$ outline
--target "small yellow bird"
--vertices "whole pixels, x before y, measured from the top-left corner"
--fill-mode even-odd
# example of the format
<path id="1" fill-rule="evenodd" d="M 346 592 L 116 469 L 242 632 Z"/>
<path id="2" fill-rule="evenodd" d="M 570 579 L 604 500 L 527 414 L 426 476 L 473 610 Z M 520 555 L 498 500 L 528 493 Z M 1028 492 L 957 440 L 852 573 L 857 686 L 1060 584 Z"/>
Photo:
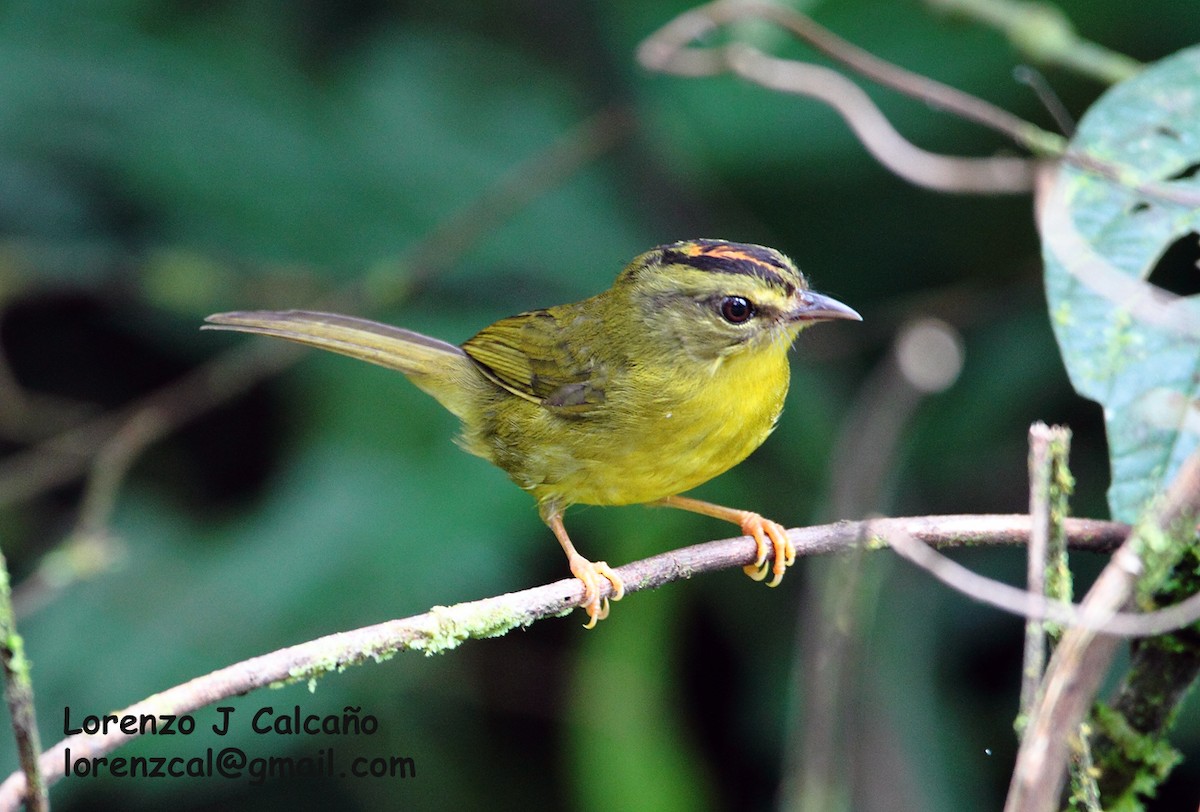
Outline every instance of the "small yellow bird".
<path id="1" fill-rule="evenodd" d="M 461 447 L 497 465 L 536 499 L 541 517 L 561 542 L 573 574 L 582 581 L 589 629 L 609 613 L 602 580 L 610 582 L 612 601 L 623 597 L 624 582 L 605 562 L 587 560 L 575 550 L 563 525 L 563 512 L 572 504 L 610 505 L 656 503 L 732 522 L 757 541 L 758 557 L 746 573 L 775 587 L 796 556 L 784 527 L 755 513 L 678 496 L 738 464 L 765 440 L 779 417 L 790 379 L 787 352 L 800 330 L 813 322 L 836 319 L 862 320 L 858 313 L 838 301 L 809 290 L 805 277 L 783 253 L 756 245 L 701 239 L 663 245 L 638 256 L 622 271 L 610 289 L 580 302 L 523 313 L 489 325 L 460 347 L 407 330 L 347 316 L 305 311 L 252 311 L 209 315 L 205 327 L 281 337 L 399 370 L 462 421 Z"/>

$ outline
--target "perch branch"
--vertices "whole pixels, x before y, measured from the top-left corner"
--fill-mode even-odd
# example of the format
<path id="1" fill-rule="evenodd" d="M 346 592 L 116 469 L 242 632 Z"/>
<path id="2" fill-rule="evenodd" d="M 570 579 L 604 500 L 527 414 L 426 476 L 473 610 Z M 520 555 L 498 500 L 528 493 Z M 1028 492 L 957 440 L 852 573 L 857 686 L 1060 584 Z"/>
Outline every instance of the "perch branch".
<path id="1" fill-rule="evenodd" d="M 573 578 L 530 589 L 448 607 L 435 607 L 425 614 L 334 634 L 246 660 L 158 693 L 122 710 L 117 715 L 188 713 L 220 700 L 267 686 L 309 680 L 370 660 L 384 660 L 405 649 L 433 654 L 449 650 L 467 640 L 497 636 L 541 619 L 566 614 L 583 600 L 583 584 Z M 968 515 L 878 519 L 869 522 L 870 533 L 891 537 L 898 533 L 935 546 L 1025 545 L 1030 529 L 1030 517 L 1018 515 L 974 516 Z M 756 559 L 757 545 L 747 536 L 693 545 L 623 566 L 617 570 L 631 593 L 716 570 L 740 568 Z M 69 747 L 80 759 L 106 755 L 135 737 L 117 731 L 98 735 L 76 734 L 57 743 L 40 756 L 40 763 L 47 786 L 63 778 L 64 750 Z M 843 551 L 858 543 L 865 523 L 845 521 L 834 524 L 788 530 L 799 556 Z M 1101 552 L 1113 549 L 1125 539 L 1129 528 L 1118 523 L 1079 519 L 1066 522 L 1066 531 L 1073 547 Z M 0 812 L 17 809 L 26 789 L 24 774 L 16 771 L 0 785 Z"/>

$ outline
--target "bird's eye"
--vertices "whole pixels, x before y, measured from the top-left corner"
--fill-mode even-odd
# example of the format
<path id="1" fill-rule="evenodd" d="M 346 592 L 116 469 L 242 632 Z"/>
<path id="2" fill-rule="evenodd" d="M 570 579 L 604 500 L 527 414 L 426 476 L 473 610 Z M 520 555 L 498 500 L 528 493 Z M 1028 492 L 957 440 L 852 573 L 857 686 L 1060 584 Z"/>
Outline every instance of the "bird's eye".
<path id="1" fill-rule="evenodd" d="M 742 296 L 729 296 L 720 301 L 719 311 L 723 319 L 732 324 L 742 324 L 748 321 L 755 315 L 756 311 L 752 303 Z"/>

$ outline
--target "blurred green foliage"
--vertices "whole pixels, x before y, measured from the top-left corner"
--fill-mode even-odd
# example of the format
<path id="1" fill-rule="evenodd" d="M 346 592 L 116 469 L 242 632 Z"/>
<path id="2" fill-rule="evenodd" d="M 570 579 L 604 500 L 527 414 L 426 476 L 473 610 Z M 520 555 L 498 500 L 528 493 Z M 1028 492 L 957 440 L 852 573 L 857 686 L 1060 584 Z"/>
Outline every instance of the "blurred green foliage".
<path id="1" fill-rule="evenodd" d="M 6 452 L 152 391 L 245 339 L 197 332 L 201 317 L 219 309 L 307 306 L 360 280 L 393 277 L 405 295 L 370 315 L 458 342 L 501 315 L 597 293 L 640 250 L 678 238 L 712 236 L 766 243 L 789 253 L 821 289 L 860 309 L 864 325 L 822 327 L 799 341 L 788 407 L 776 435 L 745 465 L 700 490 L 704 497 L 761 511 L 790 525 L 828 519 L 829 455 L 861 385 L 908 317 L 936 314 L 963 332 L 967 368 L 954 388 L 924 401 L 904 434 L 880 504 L 864 508 L 906 514 L 1023 511 L 1026 427 L 1036 418 L 1072 426 L 1078 514 L 1104 516 L 1108 470 L 1099 409 L 1072 394 L 1048 325 L 1029 199 L 962 199 L 917 190 L 883 172 L 828 109 L 724 78 L 695 81 L 644 73 L 632 60 L 637 43 L 688 5 L 682 2 L 605 4 L 380 2 L 202 3 L 183 0 L 0 3 L 0 341 L 12 380 L 0 422 Z M 20 621 L 31 660 L 44 744 L 60 739 L 63 713 L 103 713 L 237 660 L 320 635 L 564 577 L 562 556 L 527 498 L 494 468 L 453 448 L 454 420 L 398 376 L 344 359 L 314 355 L 182 429 L 137 460 L 107 527 L 119 564 L 98 577 L 40 597 Z M 65 780 L 50 791 L 56 809 L 405 808 L 770 808 L 778 794 L 804 702 L 805 586 L 828 562 L 807 561 L 774 592 L 727 572 L 630 597 L 595 632 L 583 633 L 578 614 L 434 658 L 407 656 L 302 685 L 230 701 L 245 715 L 267 704 L 326 715 L 353 705 L 381 720 L 375 736 L 282 738 L 251 733 L 144 739 L 122 752 L 167 756 L 235 744 L 255 758 L 336 748 L 339 760 L 400 754 L 416 760 L 416 778 L 294 782 Z M 844 682 L 856 698 L 853 772 L 892 809 L 998 809 L 1011 771 L 1022 623 L 978 607 L 879 555 L 868 561 L 876 611 L 862 620 L 860 652 Z M 821 22 L 868 50 L 1044 123 L 1036 98 L 1010 77 L 1017 58 L 996 33 L 904 3 L 831 0 L 806 5 Z M 613 148 L 538 193 L 511 217 L 458 246 L 449 265 L 415 270 L 403 261 L 434 229 L 601 111 L 618 109 L 633 122 Z M 1191 0 L 1062 2 L 1081 33 L 1142 59 L 1156 59 L 1194 41 L 1200 28 Z M 730 531 L 700 517 L 634 508 L 573 510 L 569 523 L 580 551 L 616 564 Z M 79 508 L 80 482 L 0 509 L 0 538 L 19 582 L 68 532 Z M 996 137 L 869 86 L 899 130 L 927 148 L 983 155 L 1004 146 Z M 1154 809 L 1194 808 L 1195 764 L 1181 766 Z M 1047 77 L 1076 114 L 1103 89 L 1064 72 Z M 1019 578 L 1019 552 L 972 551 L 962 558 L 977 569 Z M 768 31 L 754 33 L 783 55 L 809 58 L 802 47 Z M 1186 718 L 1175 744 L 1196 754 L 1196 727 Z M 16 767 L 11 742 L 2 740 L 0 765 Z"/>

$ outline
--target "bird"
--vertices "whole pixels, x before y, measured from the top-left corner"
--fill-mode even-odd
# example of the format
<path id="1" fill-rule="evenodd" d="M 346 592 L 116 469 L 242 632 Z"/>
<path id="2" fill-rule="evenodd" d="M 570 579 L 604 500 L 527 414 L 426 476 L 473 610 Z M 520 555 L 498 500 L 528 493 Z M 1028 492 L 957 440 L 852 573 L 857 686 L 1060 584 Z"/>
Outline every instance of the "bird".
<path id="1" fill-rule="evenodd" d="M 656 504 L 686 510 L 735 524 L 756 542 L 756 560 L 743 568 L 750 577 L 776 587 L 796 556 L 784 527 L 752 511 L 730 508 L 681 495 L 737 465 L 764 442 L 777 423 L 789 385 L 788 351 L 803 328 L 825 320 L 862 320 L 853 308 L 810 289 L 806 278 L 789 258 L 770 247 L 715 239 L 692 239 L 661 245 L 634 257 L 606 291 L 578 302 L 527 311 L 487 326 L 460 346 L 405 329 L 351 316 L 303 310 L 228 311 L 207 316 L 202 329 L 228 330 L 284 338 L 397 370 L 461 420 L 460 447 L 498 466 L 536 501 L 539 515 L 560 543 L 572 574 L 581 581 L 588 629 L 609 615 L 609 599 L 620 600 L 625 590 L 622 578 L 605 561 L 591 561 L 576 550 L 563 523 L 564 512 L 572 505 Z"/>

